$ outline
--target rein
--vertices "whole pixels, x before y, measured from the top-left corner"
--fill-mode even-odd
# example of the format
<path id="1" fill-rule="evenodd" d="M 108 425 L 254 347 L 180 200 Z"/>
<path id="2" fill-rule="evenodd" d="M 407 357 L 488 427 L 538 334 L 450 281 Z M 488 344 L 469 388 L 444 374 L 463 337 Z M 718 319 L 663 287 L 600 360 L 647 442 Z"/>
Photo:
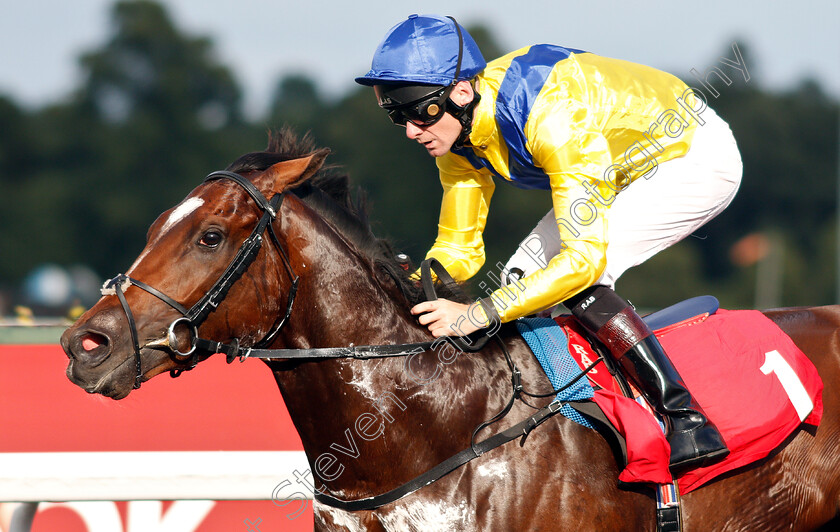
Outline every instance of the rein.
<path id="1" fill-rule="evenodd" d="M 248 179 L 234 172 L 218 171 L 208 175 L 203 182 L 221 179 L 230 179 L 245 189 L 258 205 L 263 213 L 258 223 L 223 273 L 206 294 L 189 309 L 157 289 L 124 274 L 119 274 L 104 284 L 102 295 L 116 295 L 127 317 L 134 349 L 136 372 L 134 388 L 139 388 L 142 381 L 141 357 L 135 320 L 124 294 L 129 286 L 134 285 L 159 299 L 183 315 L 170 323 L 165 341 L 154 345 L 165 345 L 178 362 L 186 362 L 187 366 L 170 372 L 174 378 L 196 366 L 202 354 L 224 353 L 228 363 L 249 358 L 298 360 L 318 360 L 343 358 L 364 359 L 405 356 L 430 350 L 439 340 L 413 343 L 298 349 L 266 349 L 291 314 L 299 279 L 272 225 L 282 204 L 285 192 L 274 195 L 269 201 Z M 238 339 L 225 343 L 199 338 L 198 328 L 212 311 L 223 301 L 232 286 L 244 273 L 255 259 L 261 247 L 267 228 L 291 281 L 285 314 L 277 320 L 268 334 L 253 347 L 241 347 Z M 342 500 L 315 490 L 314 498 L 325 505 L 349 511 L 371 510 L 399 499 L 437 480 L 488 451 L 519 437 L 521 447 L 532 430 L 560 411 L 563 403 L 556 399 L 527 418 L 505 430 L 476 443 L 476 437 L 481 430 L 505 417 L 522 394 L 534 397 L 546 397 L 560 393 L 586 375 L 601 361 L 601 356 L 567 384 L 546 394 L 533 394 L 524 390 L 519 369 L 512 360 L 505 344 L 497 335 L 492 335 L 501 348 L 511 373 L 512 395 L 499 413 L 473 430 L 470 446 L 399 487 L 377 496 L 354 500 Z M 431 271 L 446 285 L 455 285 L 454 279 L 436 259 L 427 259 L 421 265 L 421 282 L 428 301 L 437 299 Z M 475 352 L 484 348 L 491 335 L 478 332 L 472 335 L 446 338 L 462 351 Z M 186 351 L 178 351 L 178 341 L 175 329 L 183 324 L 190 333 L 190 348 Z M 494 308 L 479 300 L 491 321 L 499 317 Z"/>

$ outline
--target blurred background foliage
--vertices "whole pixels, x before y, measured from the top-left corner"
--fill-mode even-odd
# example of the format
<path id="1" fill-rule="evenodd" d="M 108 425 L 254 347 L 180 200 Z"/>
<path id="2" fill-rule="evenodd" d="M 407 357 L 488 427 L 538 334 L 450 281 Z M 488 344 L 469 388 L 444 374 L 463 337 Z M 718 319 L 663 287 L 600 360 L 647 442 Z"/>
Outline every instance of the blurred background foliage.
<path id="1" fill-rule="evenodd" d="M 74 275 L 64 297 L 41 302 L 31 289 L 33 272 L 93 271 L 100 280 L 127 269 L 143 246 L 146 230 L 158 214 L 177 203 L 210 171 L 222 168 L 241 154 L 265 147 L 268 129 L 289 125 L 301 133 L 310 132 L 318 144 L 333 149 L 329 162 L 342 166 L 369 198 L 375 231 L 419 261 L 434 239 L 441 193 L 433 160 L 388 121 L 369 89 L 357 87 L 338 98 L 324 98 L 315 80 L 291 72 L 279 80 L 263 119 L 245 119 L 242 108 L 242 90 L 229 67 L 218 60 L 211 37 L 191 35 L 176 27 L 163 5 L 150 1 L 120 1 L 112 7 L 110 39 L 78 58 L 84 77 L 78 89 L 59 102 L 39 109 L 26 109 L 0 94 L 0 292 L 0 316 L 16 303 L 43 304 L 43 311 L 63 312 L 74 303 L 90 304 L 98 295 L 86 282 L 84 290 L 75 287 L 85 275 Z M 737 78 L 709 103 L 730 124 L 742 151 L 745 178 L 738 196 L 726 211 L 696 234 L 627 273 L 618 283 L 618 291 L 642 308 L 660 307 L 690 296 L 711 292 L 728 308 L 836 303 L 838 102 L 824 93 L 816 82 L 803 79 L 795 90 L 781 93 L 764 91 L 755 77 L 747 83 Z M 522 238 L 550 206 L 547 194 L 498 184 L 485 237 L 489 252 L 485 272 L 508 257 Z M 468 27 L 488 59 L 502 54 L 489 27 Z M 749 68 L 754 66 L 746 43 L 738 43 Z M 722 43 L 720 56 L 731 56 L 731 43 Z M 691 84 L 688 72 L 673 72 Z M 718 57 L 709 57 L 708 67 L 717 63 Z"/>

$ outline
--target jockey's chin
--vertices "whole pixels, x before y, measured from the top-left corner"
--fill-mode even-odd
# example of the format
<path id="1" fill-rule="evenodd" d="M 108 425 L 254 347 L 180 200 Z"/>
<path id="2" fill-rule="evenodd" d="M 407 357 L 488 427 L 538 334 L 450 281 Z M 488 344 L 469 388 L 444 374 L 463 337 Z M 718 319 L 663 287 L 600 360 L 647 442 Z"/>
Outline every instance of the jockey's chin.
<path id="1" fill-rule="evenodd" d="M 451 144 L 447 146 L 438 140 L 432 140 L 423 144 L 426 149 L 428 154 L 433 157 L 440 157 L 444 155 L 448 152 L 451 147 Z"/>
<path id="2" fill-rule="evenodd" d="M 461 133 L 462 129 L 461 123 L 454 117 L 446 112 L 442 118 L 433 124 L 426 126 L 418 126 L 411 122 L 406 123 L 406 135 L 409 139 L 414 140 L 423 145 L 431 157 L 440 157 L 446 154 L 451 148 L 457 140 Z"/>

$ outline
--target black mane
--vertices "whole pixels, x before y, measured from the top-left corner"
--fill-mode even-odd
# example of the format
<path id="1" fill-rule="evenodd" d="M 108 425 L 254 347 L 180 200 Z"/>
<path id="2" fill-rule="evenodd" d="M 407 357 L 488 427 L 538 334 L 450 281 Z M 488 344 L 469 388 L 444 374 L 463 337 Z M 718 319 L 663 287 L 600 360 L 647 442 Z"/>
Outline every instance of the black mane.
<path id="1" fill-rule="evenodd" d="M 302 184 L 291 191 L 326 220 L 364 255 L 370 259 L 375 267 L 382 269 L 393 278 L 411 306 L 425 300 L 422 290 L 414 280 L 408 277 L 413 271 L 405 271 L 396 260 L 396 252 L 387 240 L 378 238 L 373 234 L 367 214 L 367 204 L 363 194 L 357 193 L 354 200 L 348 176 L 333 166 L 325 166 Z M 303 157 L 318 149 L 309 133 L 299 138 L 289 127 L 270 133 L 268 146 L 265 151 L 249 153 L 238 158 L 226 169 L 233 172 L 262 171 L 278 162 Z M 455 298 L 463 300 L 464 296 L 460 294 Z"/>

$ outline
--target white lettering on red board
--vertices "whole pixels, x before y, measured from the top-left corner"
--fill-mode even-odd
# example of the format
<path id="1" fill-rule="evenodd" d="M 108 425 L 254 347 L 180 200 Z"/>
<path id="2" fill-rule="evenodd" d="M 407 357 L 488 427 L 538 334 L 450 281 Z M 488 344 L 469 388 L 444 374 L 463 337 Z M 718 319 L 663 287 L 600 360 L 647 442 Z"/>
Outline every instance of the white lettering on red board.
<path id="1" fill-rule="evenodd" d="M 116 503 L 108 501 L 52 503 L 42 503 L 39 507 L 39 512 L 54 507 L 66 508 L 76 513 L 84 523 L 88 532 L 194 532 L 207 516 L 217 502 L 208 500 L 186 501 L 174 501 L 163 513 L 163 503 L 159 501 L 131 501 L 127 503 L 127 522 L 123 524 Z"/>

